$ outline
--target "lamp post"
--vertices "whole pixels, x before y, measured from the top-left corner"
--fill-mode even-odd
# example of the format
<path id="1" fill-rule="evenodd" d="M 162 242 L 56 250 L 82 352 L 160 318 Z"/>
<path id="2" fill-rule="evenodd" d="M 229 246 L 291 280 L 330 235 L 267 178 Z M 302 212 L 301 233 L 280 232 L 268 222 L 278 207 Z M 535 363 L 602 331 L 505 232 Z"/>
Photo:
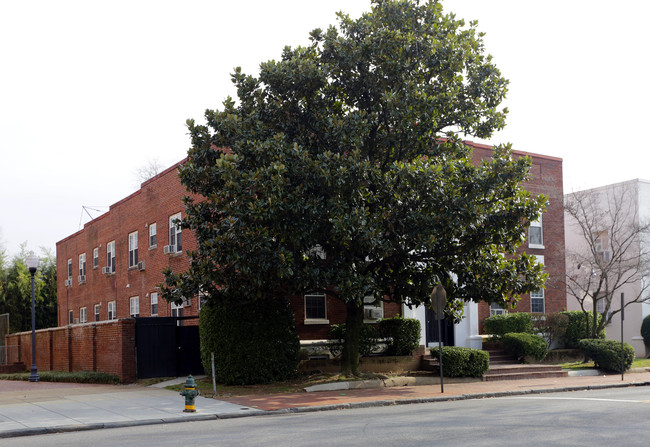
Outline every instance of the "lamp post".
<path id="1" fill-rule="evenodd" d="M 35 299 L 34 276 L 39 264 L 39 260 L 37 256 L 35 256 L 33 252 L 30 252 L 26 260 L 27 266 L 31 275 L 31 301 L 32 323 L 32 335 L 31 339 L 32 345 L 32 360 L 31 373 L 29 377 L 29 382 L 37 382 L 40 380 L 38 374 L 37 374 L 35 341 Z"/>

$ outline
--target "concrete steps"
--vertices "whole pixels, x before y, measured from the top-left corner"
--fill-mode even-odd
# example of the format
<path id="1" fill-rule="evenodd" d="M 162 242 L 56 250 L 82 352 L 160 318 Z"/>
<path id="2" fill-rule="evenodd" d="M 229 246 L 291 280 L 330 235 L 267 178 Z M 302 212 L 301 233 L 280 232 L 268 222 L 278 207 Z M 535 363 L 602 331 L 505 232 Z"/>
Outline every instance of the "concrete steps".
<path id="1" fill-rule="evenodd" d="M 564 377 L 568 376 L 568 372 L 562 370 L 560 366 L 552 365 L 530 364 L 520 364 L 515 357 L 502 350 L 488 350 L 490 357 L 490 368 L 483 376 L 483 381 L 517 380 L 556 377 Z M 438 371 L 438 358 L 427 354 L 422 357 L 421 364 L 421 369 L 428 371 Z"/>
<path id="2" fill-rule="evenodd" d="M 568 372 L 562 370 L 561 366 L 551 365 L 519 364 L 504 365 L 491 365 L 489 370 L 483 376 L 484 381 L 516 380 L 525 379 L 547 378 L 552 377 L 564 377 L 568 376 Z"/>

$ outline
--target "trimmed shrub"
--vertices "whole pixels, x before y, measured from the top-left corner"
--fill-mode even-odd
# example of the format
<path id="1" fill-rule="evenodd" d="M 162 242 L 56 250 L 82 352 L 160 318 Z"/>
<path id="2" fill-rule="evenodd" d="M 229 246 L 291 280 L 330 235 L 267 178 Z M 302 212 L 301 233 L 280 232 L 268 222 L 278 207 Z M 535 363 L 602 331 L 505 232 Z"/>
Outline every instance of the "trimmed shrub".
<path id="1" fill-rule="evenodd" d="M 545 339 L 538 335 L 527 333 L 506 333 L 501 339 L 506 350 L 517 356 L 521 360 L 532 359 L 536 361 L 542 361 L 548 352 L 548 347 Z"/>
<path id="2" fill-rule="evenodd" d="M 279 299 L 257 300 L 253 302 L 230 302 L 209 303 L 201 308 L 199 326 L 201 345 L 201 356 L 205 371 L 209 374 L 211 370 L 210 352 L 215 352 L 215 370 L 216 380 L 226 385 L 239 385 L 265 383 L 276 381 L 288 380 L 296 374 L 299 361 L 299 340 L 295 327 L 295 318 L 287 300 Z"/>
<path id="3" fill-rule="evenodd" d="M 588 321 L 585 321 L 585 313 L 581 311 L 564 311 L 560 313 L 569 317 L 569 321 L 564 338 L 564 345 L 568 348 L 574 349 L 579 347 L 580 340 L 590 337 L 589 335 L 593 317 L 593 313 L 587 311 Z M 605 339 L 605 330 L 603 329 L 598 335 L 599 339 Z M 602 319 L 602 315 L 598 314 L 597 318 L 599 323 Z"/>
<path id="4" fill-rule="evenodd" d="M 624 343 L 623 350 L 620 342 L 614 340 L 594 339 L 584 339 L 579 341 L 579 346 L 584 352 L 586 357 L 590 358 L 594 361 L 596 368 L 614 372 L 621 372 L 621 364 L 622 356 L 625 370 L 630 369 L 635 357 L 635 352 L 631 345 Z"/>
<path id="5" fill-rule="evenodd" d="M 363 324 L 360 331 L 359 352 L 361 356 L 368 356 L 378 349 L 379 337 L 379 332 L 376 324 Z M 328 334 L 328 345 L 330 352 L 334 357 L 338 357 L 342 352 L 345 339 L 345 323 L 331 325 Z"/>
<path id="6" fill-rule="evenodd" d="M 650 314 L 643 319 L 641 327 L 641 334 L 643 338 L 645 346 L 650 348 Z"/>
<path id="7" fill-rule="evenodd" d="M 443 375 L 450 377 L 481 377 L 489 368 L 489 355 L 487 351 L 462 347 L 448 346 L 443 346 L 442 351 L 443 371 Z M 433 346 L 430 350 L 432 358 L 439 358 L 439 348 Z"/>
<path id="8" fill-rule="evenodd" d="M 419 320 L 415 319 L 406 319 L 399 317 L 383 319 L 378 322 L 379 330 L 379 335 L 386 340 L 387 344 L 386 355 L 390 355 L 401 356 L 410 355 L 419 347 L 420 341 L 421 326 Z"/>
<path id="9" fill-rule="evenodd" d="M 483 326 L 485 333 L 498 337 L 500 337 L 508 333 L 532 333 L 533 329 L 533 323 L 531 315 L 525 312 L 518 312 L 492 316 L 486 319 Z"/>

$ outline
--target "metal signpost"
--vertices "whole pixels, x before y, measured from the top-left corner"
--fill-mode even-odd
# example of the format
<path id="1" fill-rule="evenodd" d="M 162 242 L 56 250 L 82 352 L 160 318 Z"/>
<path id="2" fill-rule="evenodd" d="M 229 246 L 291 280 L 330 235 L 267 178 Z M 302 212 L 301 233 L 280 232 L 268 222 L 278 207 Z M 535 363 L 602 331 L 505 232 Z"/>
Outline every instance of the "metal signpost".
<path id="1" fill-rule="evenodd" d="M 439 351 L 439 367 L 440 375 L 441 393 L 444 393 L 443 365 L 442 352 L 442 339 L 441 335 L 442 317 L 442 309 L 446 304 L 446 291 L 441 284 L 437 284 L 434 288 L 431 295 L 431 306 L 437 308 L 436 314 L 437 314 L 438 331 Z"/>

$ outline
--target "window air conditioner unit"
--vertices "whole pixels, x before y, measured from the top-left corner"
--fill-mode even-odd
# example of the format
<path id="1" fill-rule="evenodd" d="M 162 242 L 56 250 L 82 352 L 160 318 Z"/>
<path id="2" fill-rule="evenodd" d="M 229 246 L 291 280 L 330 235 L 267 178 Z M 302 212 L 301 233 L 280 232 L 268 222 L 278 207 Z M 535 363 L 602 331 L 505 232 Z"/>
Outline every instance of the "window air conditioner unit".
<path id="1" fill-rule="evenodd" d="M 111 267 L 109 266 L 104 266 L 106 267 L 102 267 L 102 273 L 105 274 L 109 274 L 113 273 Z"/>
<path id="2" fill-rule="evenodd" d="M 364 315 L 366 319 L 381 319 L 383 314 L 382 309 L 378 308 L 368 308 L 370 309 L 365 309 L 365 315 Z"/>
<path id="3" fill-rule="evenodd" d="M 86 281 L 86 275 L 79 275 L 78 278 L 78 282 L 81 283 L 85 283 Z"/>
<path id="4" fill-rule="evenodd" d="M 72 279 L 69 279 L 65 280 L 65 286 L 69 287 L 72 286 Z"/>
<path id="5" fill-rule="evenodd" d="M 164 249 L 164 254 L 172 254 L 176 253 L 176 246 L 174 245 L 165 245 L 163 251 Z"/>
<path id="6" fill-rule="evenodd" d="M 145 270 L 145 261 L 139 261 L 137 265 L 139 271 L 141 271 Z"/>

